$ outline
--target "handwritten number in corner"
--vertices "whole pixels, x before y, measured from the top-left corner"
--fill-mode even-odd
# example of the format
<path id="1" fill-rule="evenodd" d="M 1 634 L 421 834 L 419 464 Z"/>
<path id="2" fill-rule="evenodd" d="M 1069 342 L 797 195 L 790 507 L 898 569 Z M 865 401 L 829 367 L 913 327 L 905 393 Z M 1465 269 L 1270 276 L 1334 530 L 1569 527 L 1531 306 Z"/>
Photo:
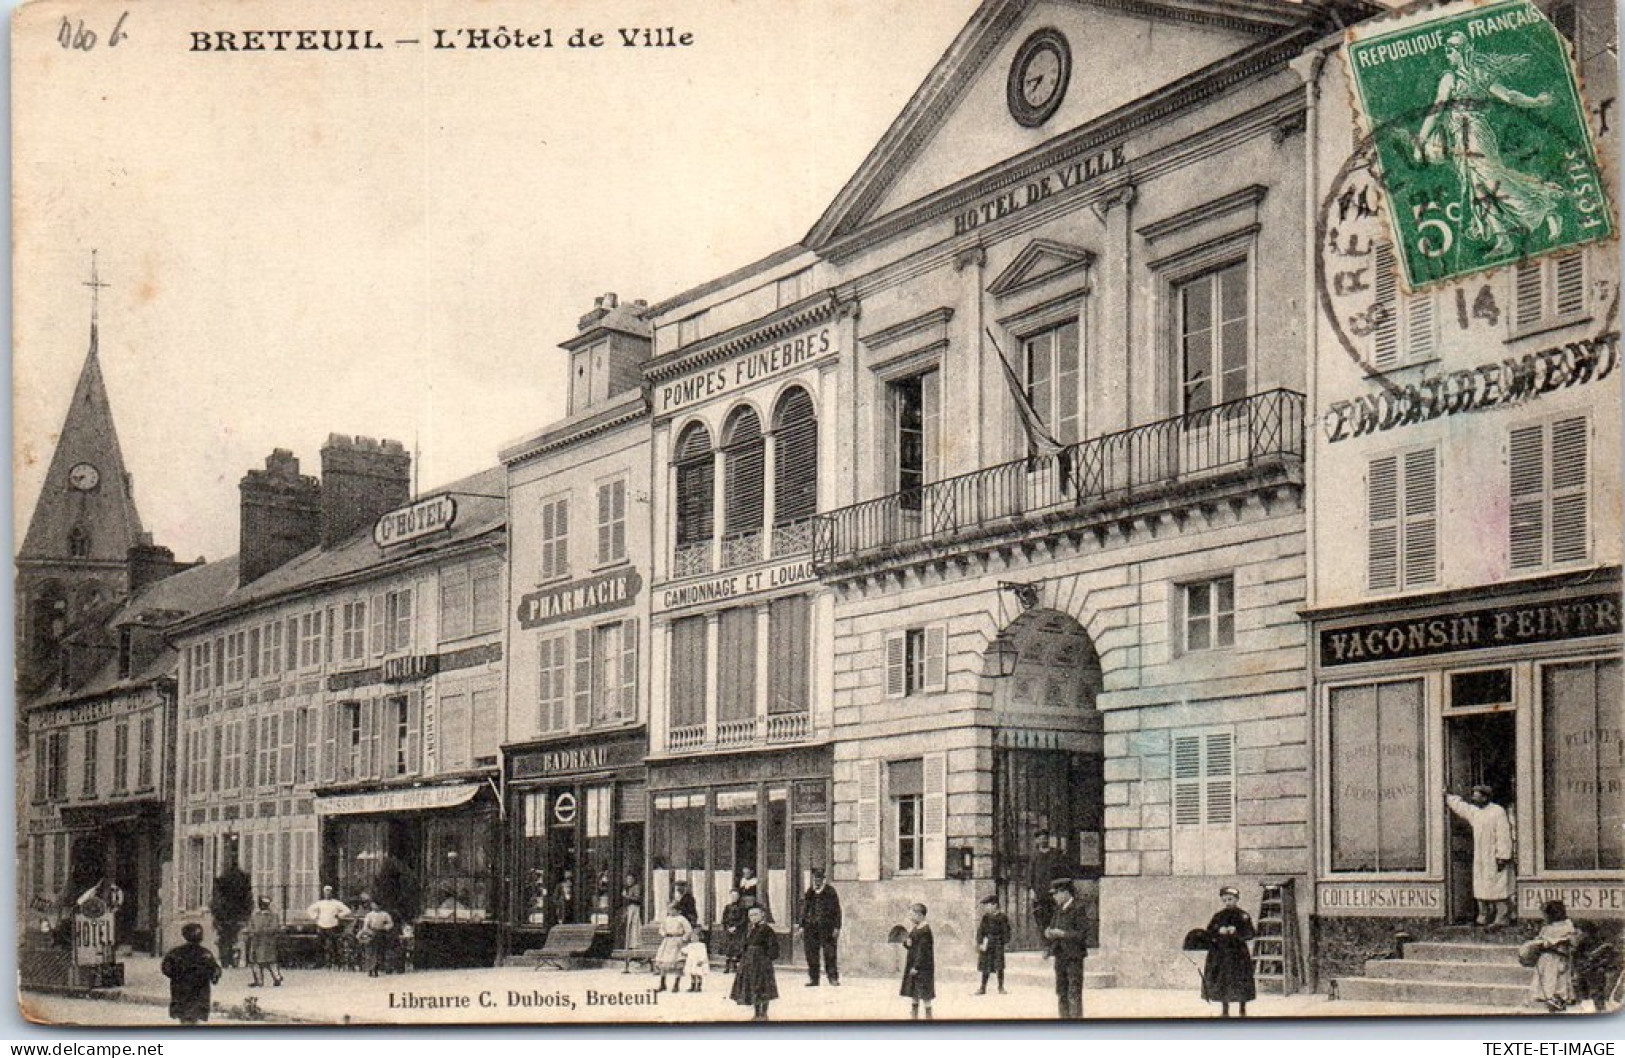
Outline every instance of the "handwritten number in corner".
<path id="1" fill-rule="evenodd" d="M 65 50 L 92 51 L 100 39 L 97 33 L 86 25 L 84 19 L 72 20 L 64 16 L 60 22 L 57 37 L 59 45 Z M 124 27 L 129 14 L 125 11 L 121 13 L 106 41 L 108 47 L 115 47 L 129 36 Z"/>

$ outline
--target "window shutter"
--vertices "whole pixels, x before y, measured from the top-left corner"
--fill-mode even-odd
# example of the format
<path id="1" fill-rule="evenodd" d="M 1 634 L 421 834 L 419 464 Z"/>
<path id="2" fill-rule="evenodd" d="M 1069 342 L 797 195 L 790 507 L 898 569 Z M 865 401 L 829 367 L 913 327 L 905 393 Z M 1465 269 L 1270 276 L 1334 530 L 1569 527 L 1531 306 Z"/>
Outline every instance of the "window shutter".
<path id="1" fill-rule="evenodd" d="M 924 455 L 923 466 L 923 482 L 929 484 L 940 480 L 943 472 L 939 458 L 940 442 L 941 392 L 941 371 L 932 369 L 921 376 L 921 393 Z"/>
<path id="2" fill-rule="evenodd" d="M 880 761 L 858 761 L 856 765 L 858 773 L 856 866 L 858 881 L 879 880 L 880 873 Z"/>
<path id="3" fill-rule="evenodd" d="M 925 878 L 939 879 L 946 877 L 946 817 L 947 753 L 926 754 L 923 759 L 923 865 Z"/>
<path id="4" fill-rule="evenodd" d="M 939 624 L 926 627 L 924 636 L 925 656 L 923 690 L 929 692 L 941 692 L 946 690 L 946 626 Z"/>
<path id="5" fill-rule="evenodd" d="M 765 487 L 765 448 L 760 422 L 753 410 L 746 407 L 734 412 L 725 438 L 724 533 L 730 535 L 760 530 L 763 524 Z"/>
<path id="6" fill-rule="evenodd" d="M 1392 589 L 1398 586 L 1398 553 L 1399 547 L 1397 457 L 1387 456 L 1370 461 L 1368 468 L 1367 484 L 1368 496 L 1368 587 L 1375 591 Z"/>
<path id="7" fill-rule="evenodd" d="M 1193 736 L 1175 736 L 1172 740 L 1172 843 L 1173 873 L 1177 875 L 1201 874 L 1205 869 L 1202 847 L 1203 792 L 1201 758 L 1201 737 Z"/>
<path id="8" fill-rule="evenodd" d="M 404 588 L 397 593 L 398 603 L 395 632 L 391 646 L 394 650 L 410 651 L 414 643 L 413 604 L 414 592 L 412 588 Z"/>
<path id="9" fill-rule="evenodd" d="M 285 786 L 290 785 L 295 781 L 294 760 L 297 728 L 296 723 L 297 710 L 289 709 L 282 713 L 279 779 L 280 784 Z"/>
<path id="10" fill-rule="evenodd" d="M 45 801 L 47 794 L 47 787 L 46 783 L 48 767 L 47 741 L 44 735 L 36 735 L 34 742 L 34 757 L 33 762 L 35 770 L 34 801 Z"/>
<path id="11" fill-rule="evenodd" d="M 781 399 L 774 423 L 775 465 L 774 499 L 775 521 L 782 526 L 812 516 L 817 510 L 817 425 L 811 398 L 800 387 L 789 390 Z"/>
<path id="12" fill-rule="evenodd" d="M 1558 316 L 1578 315 L 1584 308 L 1584 259 L 1582 251 L 1578 250 L 1552 258 L 1554 274 L 1554 314 Z"/>
<path id="13" fill-rule="evenodd" d="M 1584 559 L 1588 553 L 1588 497 L 1587 493 L 1588 423 L 1585 418 L 1571 418 L 1554 423 L 1551 428 L 1552 521 L 1551 525 L 1552 559 L 1554 563 Z"/>
<path id="14" fill-rule="evenodd" d="M 337 746 L 338 723 L 340 711 L 343 707 L 341 703 L 330 703 L 323 710 L 323 746 L 320 775 L 323 781 L 330 782 L 335 780 L 338 751 Z"/>
<path id="15" fill-rule="evenodd" d="M 1510 525 L 1509 558 L 1511 569 L 1537 568 L 1545 562 L 1545 520 L 1544 516 L 1545 474 L 1544 428 L 1538 425 L 1512 429 L 1509 442 L 1509 503 Z"/>
<path id="16" fill-rule="evenodd" d="M 376 593 L 372 595 L 371 606 L 371 652 L 373 656 L 381 656 L 385 651 L 386 610 L 384 593 Z"/>
<path id="17" fill-rule="evenodd" d="M 907 691 L 906 670 L 906 632 L 899 631 L 886 634 L 885 647 L 886 697 L 891 698 L 903 697 Z"/>
<path id="18" fill-rule="evenodd" d="M 1384 242 L 1374 246 L 1374 305 L 1371 311 L 1376 320 L 1373 336 L 1372 364 L 1379 369 L 1392 367 L 1400 361 L 1399 324 L 1399 305 L 1396 258 L 1391 244 Z"/>
<path id="19" fill-rule="evenodd" d="M 1234 739 L 1231 732 L 1208 733 L 1204 739 L 1203 781 L 1204 793 L 1204 825 L 1201 845 L 1204 856 L 1204 874 L 1231 874 L 1236 870 Z"/>
<path id="20" fill-rule="evenodd" d="M 1539 322 L 1543 314 L 1542 297 L 1543 276 L 1541 263 L 1536 260 L 1520 262 L 1516 267 L 1514 284 L 1515 308 L 1515 323 L 1520 328 Z"/>
<path id="21" fill-rule="evenodd" d="M 1432 359 L 1435 352 L 1435 318 L 1434 314 L 1435 298 L 1431 293 L 1416 293 L 1405 298 L 1405 317 L 1406 343 L 1405 360 L 1410 363 L 1416 363 Z"/>
<path id="22" fill-rule="evenodd" d="M 620 668 L 620 717 L 624 720 L 636 719 L 637 713 L 637 689 L 638 623 L 636 619 L 629 619 L 622 622 L 620 631 L 621 645 Z"/>
<path id="23" fill-rule="evenodd" d="M 592 631 L 586 628 L 575 630 L 574 701 L 574 723 L 577 728 L 586 728 L 590 722 L 592 689 Z"/>
<path id="24" fill-rule="evenodd" d="M 251 788 L 264 784 L 263 763 L 261 758 L 258 719 L 250 716 L 246 722 L 246 746 L 242 740 L 242 725 L 234 725 L 232 732 L 231 771 L 232 787 Z M 269 729 L 269 717 L 265 726 Z"/>
<path id="25" fill-rule="evenodd" d="M 386 699 L 373 699 L 362 703 L 364 749 L 363 750 L 363 774 L 367 777 L 378 777 L 382 770 L 383 729 L 385 725 L 384 708 L 386 704 Z"/>
<path id="26" fill-rule="evenodd" d="M 419 691 L 413 691 L 407 695 L 406 752 L 406 770 L 408 774 L 418 774 L 423 770 L 422 753 L 422 737 L 423 693 Z"/>
<path id="27" fill-rule="evenodd" d="M 1435 452 L 1432 448 L 1406 453 L 1404 473 L 1405 519 L 1403 530 L 1403 549 L 1404 579 L 1406 587 L 1432 583 L 1436 577 L 1438 556 L 1437 537 L 1437 464 Z"/>
<path id="28" fill-rule="evenodd" d="M 606 484 L 600 486 L 597 493 L 597 562 L 602 563 L 608 561 L 612 553 L 611 485 Z"/>
<path id="29" fill-rule="evenodd" d="M 626 481 L 616 481 L 612 487 L 612 511 L 611 558 L 619 560 L 626 556 L 625 532 L 626 528 Z"/>
<path id="30" fill-rule="evenodd" d="M 567 498 L 561 498 L 555 502 L 555 531 L 553 561 L 553 575 L 558 576 L 568 575 L 570 569 L 568 550 L 569 526 L 569 503 Z"/>

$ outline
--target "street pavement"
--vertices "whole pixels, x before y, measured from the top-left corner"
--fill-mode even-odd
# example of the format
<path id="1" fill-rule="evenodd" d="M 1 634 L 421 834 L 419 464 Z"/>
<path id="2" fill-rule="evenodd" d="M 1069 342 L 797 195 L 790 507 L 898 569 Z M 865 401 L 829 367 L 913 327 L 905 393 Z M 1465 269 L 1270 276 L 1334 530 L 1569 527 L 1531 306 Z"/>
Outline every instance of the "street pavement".
<path id="1" fill-rule="evenodd" d="M 283 987 L 250 988 L 247 970 L 229 969 L 213 994 L 219 1023 L 415 1024 L 478 1023 L 580 1024 L 598 1022 L 749 1022 L 752 1011 L 727 999 L 731 975 L 712 973 L 701 992 L 654 992 L 657 979 L 644 972 L 623 973 L 619 967 L 538 971 L 523 967 L 425 971 L 372 978 L 360 973 L 322 970 L 287 970 Z M 910 1001 L 898 995 L 898 981 L 890 978 L 846 978 L 840 986 L 806 987 L 804 973 L 784 967 L 777 974 L 780 996 L 769 1012 L 772 1021 L 908 1021 Z M 33 1020 L 72 1025 L 162 1023 L 169 990 L 154 958 L 126 958 L 126 984 L 115 1003 L 24 992 L 23 1003 Z M 1025 1020 L 1054 1018 L 1054 992 L 1031 981 L 1012 986 L 1009 994 L 974 995 L 974 981 L 939 977 L 935 1020 Z M 1252 1018 L 1528 1014 L 1530 1010 L 1451 1005 L 1367 1003 L 1331 1000 L 1321 994 L 1261 997 L 1248 1007 Z M 1194 991 L 1111 988 L 1084 992 L 1086 1019 L 1176 1018 L 1217 1018 L 1218 1006 L 1204 1003 Z"/>

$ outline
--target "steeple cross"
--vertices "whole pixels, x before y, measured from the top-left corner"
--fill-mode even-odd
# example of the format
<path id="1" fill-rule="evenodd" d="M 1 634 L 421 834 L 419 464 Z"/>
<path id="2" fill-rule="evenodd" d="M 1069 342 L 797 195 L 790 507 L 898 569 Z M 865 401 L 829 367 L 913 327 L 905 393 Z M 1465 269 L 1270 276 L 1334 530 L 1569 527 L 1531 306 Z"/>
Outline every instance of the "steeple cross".
<path id="1" fill-rule="evenodd" d="M 110 286 L 108 284 L 99 280 L 97 262 L 97 251 L 93 249 L 92 254 L 92 261 L 91 280 L 82 284 L 92 289 L 92 323 L 97 322 L 99 290 Z"/>

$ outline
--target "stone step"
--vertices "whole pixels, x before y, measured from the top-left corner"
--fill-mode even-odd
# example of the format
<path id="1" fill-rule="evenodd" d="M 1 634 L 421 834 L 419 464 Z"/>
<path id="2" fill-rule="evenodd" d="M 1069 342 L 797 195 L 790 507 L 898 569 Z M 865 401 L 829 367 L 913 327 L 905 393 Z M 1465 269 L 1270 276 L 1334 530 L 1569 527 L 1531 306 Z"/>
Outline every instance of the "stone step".
<path id="1" fill-rule="evenodd" d="M 1448 981 L 1421 981 L 1366 977 L 1333 979 L 1333 994 L 1337 1000 L 1350 1001 L 1448 1004 L 1482 1006 L 1513 1010 L 1531 1008 L 1528 983 L 1520 985 L 1461 983 Z"/>
<path id="2" fill-rule="evenodd" d="M 1366 977 L 1419 981 L 1454 982 L 1501 985 L 1528 986 L 1534 972 L 1516 963 L 1448 961 L 1431 961 L 1410 958 L 1408 954 L 1404 960 L 1374 959 L 1366 961 L 1364 970 Z"/>
<path id="3" fill-rule="evenodd" d="M 1440 942 L 1416 942 L 1405 945 L 1404 953 L 1407 960 L 1413 959 L 1428 962 L 1489 963 L 1517 965 L 1518 944 L 1499 944 Z"/>

